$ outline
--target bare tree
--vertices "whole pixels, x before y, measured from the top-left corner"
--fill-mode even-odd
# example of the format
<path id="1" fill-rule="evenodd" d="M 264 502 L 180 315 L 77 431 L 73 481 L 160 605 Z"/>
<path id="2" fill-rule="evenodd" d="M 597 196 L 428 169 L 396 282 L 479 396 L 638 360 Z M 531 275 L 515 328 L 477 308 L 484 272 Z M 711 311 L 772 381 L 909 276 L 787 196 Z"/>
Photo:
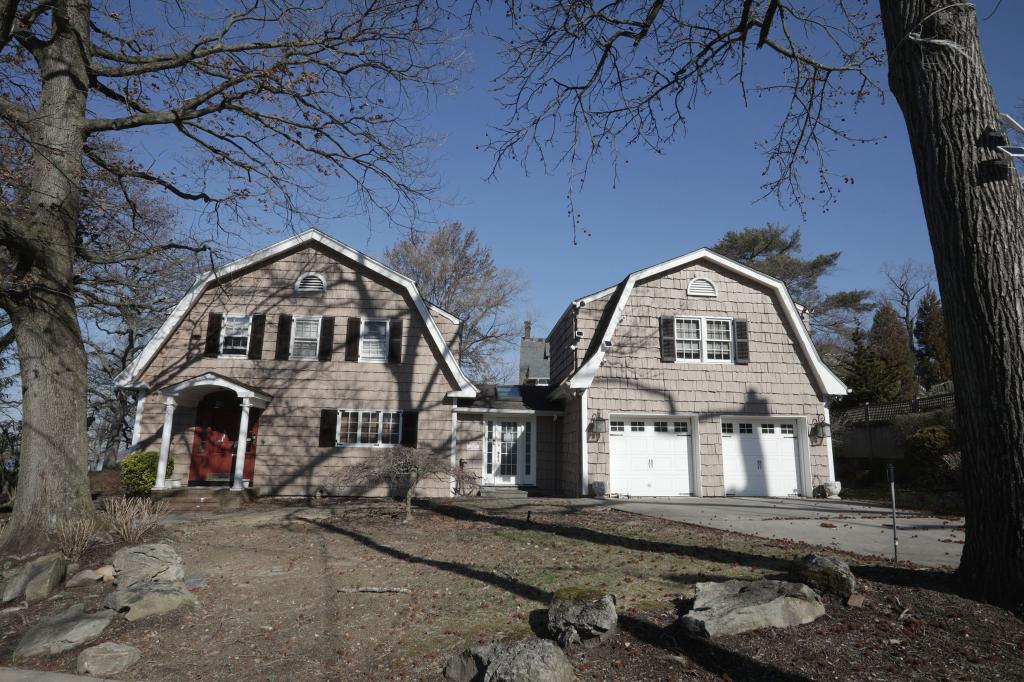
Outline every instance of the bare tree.
<path id="1" fill-rule="evenodd" d="M 844 125 L 863 98 L 880 93 L 879 66 L 887 62 L 889 86 L 904 115 L 916 167 L 950 339 L 964 459 L 967 535 L 959 573 L 966 587 L 985 599 L 1011 604 L 1024 603 L 1024 372 L 1024 269 L 1024 192 L 1014 166 L 995 148 L 1002 140 L 1002 122 L 981 49 L 975 5 L 947 0 L 856 0 L 838 3 L 802 3 L 786 0 L 614 0 L 610 2 L 538 0 L 528 3 L 508 0 L 514 33 L 507 43 L 507 68 L 502 83 L 509 115 L 492 144 L 497 164 L 512 157 L 526 164 L 536 159 L 568 164 L 572 187 L 596 152 L 614 152 L 618 144 L 644 144 L 658 152 L 685 128 L 687 110 L 719 84 L 734 84 L 744 93 L 773 93 L 789 102 L 774 135 L 763 148 L 767 159 L 765 192 L 800 202 L 799 170 L 806 162 L 817 163 L 823 197 L 832 198 L 833 183 L 826 164 L 828 142 L 851 137 Z M 756 69 L 746 69 L 754 57 L 764 57 Z"/>
<path id="2" fill-rule="evenodd" d="M 463 320 L 460 364 L 470 377 L 479 382 L 507 381 L 513 372 L 504 354 L 517 343 L 521 326 L 515 306 L 526 287 L 524 275 L 496 264 L 490 248 L 482 244 L 475 229 L 464 227 L 460 222 L 451 222 L 430 233 L 413 231 L 386 251 L 386 258 L 391 266 L 415 280 L 423 296 Z"/>
<path id="3" fill-rule="evenodd" d="M 405 505 L 405 522 L 412 520 L 412 502 L 421 483 L 432 480 L 451 485 L 454 490 L 464 492 L 472 489 L 478 482 L 476 475 L 458 466 L 451 465 L 446 453 L 400 446 L 386 448 L 349 468 L 336 479 L 337 492 L 343 494 L 354 488 L 374 487 L 384 485 L 394 494 L 403 496 Z"/>
<path id="4" fill-rule="evenodd" d="M 933 269 L 909 259 L 898 265 L 885 264 L 881 270 L 889 284 L 883 293 L 883 297 L 898 313 L 906 329 L 910 352 L 916 354 L 914 335 L 918 299 L 929 287 L 934 277 Z"/>
<path id="5" fill-rule="evenodd" d="M 272 216 L 287 223 L 304 212 L 314 212 L 323 190 L 352 199 L 354 209 L 376 208 L 392 216 L 411 209 L 434 189 L 420 153 L 427 140 L 415 126 L 423 96 L 452 81 L 457 61 L 439 24 L 443 11 L 429 0 L 362 0 L 337 5 L 276 0 L 216 4 L 165 0 L 138 5 L 128 2 L 0 0 L 0 116 L 32 154 L 26 194 L 0 207 L 0 306 L 10 318 L 20 366 L 24 425 L 18 503 L 2 537 L 2 549 L 13 551 L 39 546 L 59 522 L 93 514 L 85 472 L 87 359 L 74 295 L 78 262 L 110 263 L 110 256 L 94 248 L 83 220 L 83 178 L 90 163 L 125 181 L 140 181 L 182 202 L 193 202 L 214 225 L 244 227 Z M 141 147 L 149 129 L 173 138 L 176 152 L 157 165 L 108 155 L 106 146 L 121 140 L 125 149 Z M 151 244 L 115 254 L 116 262 L 136 261 L 174 244 Z"/>

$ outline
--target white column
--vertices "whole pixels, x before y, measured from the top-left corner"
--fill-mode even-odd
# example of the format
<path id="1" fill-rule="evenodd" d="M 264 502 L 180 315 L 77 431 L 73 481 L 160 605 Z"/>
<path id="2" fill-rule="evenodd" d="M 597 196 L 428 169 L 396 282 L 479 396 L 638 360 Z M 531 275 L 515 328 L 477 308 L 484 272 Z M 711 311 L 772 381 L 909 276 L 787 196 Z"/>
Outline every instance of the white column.
<path id="1" fill-rule="evenodd" d="M 164 422 L 161 437 L 161 442 L 156 481 L 154 489 L 159 490 L 166 488 L 166 472 L 172 431 L 174 411 L 176 406 L 176 401 L 174 397 L 168 396 L 165 399 L 165 411 Z"/>
<path id="2" fill-rule="evenodd" d="M 588 431 L 589 417 L 588 410 L 587 389 L 582 391 L 580 398 L 581 422 L 581 480 L 582 494 L 585 498 L 589 492 L 589 472 Z"/>
<path id="3" fill-rule="evenodd" d="M 143 413 L 146 399 L 146 395 L 140 395 L 137 399 L 132 434 L 131 444 L 133 451 L 138 444 L 141 438 L 141 432 Z"/>
<path id="4" fill-rule="evenodd" d="M 239 491 L 243 489 L 244 464 L 247 448 L 247 440 L 251 402 L 250 398 L 243 398 L 241 402 L 241 413 L 239 427 L 239 433 L 233 479 L 231 490 Z"/>

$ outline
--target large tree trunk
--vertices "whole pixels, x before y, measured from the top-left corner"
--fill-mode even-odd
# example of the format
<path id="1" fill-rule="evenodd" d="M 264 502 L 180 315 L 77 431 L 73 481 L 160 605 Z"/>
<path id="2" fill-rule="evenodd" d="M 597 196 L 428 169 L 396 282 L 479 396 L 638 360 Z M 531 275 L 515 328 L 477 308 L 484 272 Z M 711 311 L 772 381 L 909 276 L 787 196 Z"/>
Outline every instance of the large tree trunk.
<path id="1" fill-rule="evenodd" d="M 904 114 L 919 181 L 945 313 L 952 358 L 963 457 L 967 534 L 959 574 L 968 589 L 981 598 L 1012 606 L 1024 603 L 1024 304 L 1024 197 L 1016 171 L 993 164 L 1002 155 L 983 138 L 986 128 L 1003 128 L 980 47 L 976 9 L 944 0 L 880 0 L 888 52 L 890 86 Z"/>
<path id="2" fill-rule="evenodd" d="M 34 550 L 49 543 L 52 531 L 59 522 L 93 514 L 87 476 L 86 408 L 86 357 L 73 296 L 73 267 L 76 251 L 82 173 L 87 75 L 82 45 L 89 45 L 89 3 L 80 1 L 55 4 L 52 39 L 33 52 L 41 72 L 42 89 L 37 113 L 30 132 L 34 153 L 29 210 L 16 221 L 14 238 L 6 240 L 16 262 L 16 281 L 5 284 L 20 362 L 23 428 L 18 491 L 12 516 L 5 530 L 0 548 L 9 554 Z"/>

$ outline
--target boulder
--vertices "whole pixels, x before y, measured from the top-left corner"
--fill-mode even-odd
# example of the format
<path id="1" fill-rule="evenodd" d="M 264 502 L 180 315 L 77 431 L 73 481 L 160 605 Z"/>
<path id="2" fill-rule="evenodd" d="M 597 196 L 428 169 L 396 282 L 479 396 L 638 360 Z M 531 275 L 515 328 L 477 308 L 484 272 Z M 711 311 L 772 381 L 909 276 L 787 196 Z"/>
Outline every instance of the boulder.
<path id="1" fill-rule="evenodd" d="M 77 673 L 95 676 L 115 675 L 124 672 L 141 659 L 141 653 L 139 649 L 131 646 L 109 642 L 85 649 L 79 655 L 77 661 Z"/>
<path id="2" fill-rule="evenodd" d="M 741 580 L 730 580 L 723 582 L 705 582 L 696 584 L 696 598 L 692 609 L 680 618 L 679 625 L 688 634 L 709 638 L 740 633 L 768 627 L 782 628 L 812 622 L 826 613 L 818 594 L 804 584 L 772 580 L 745 581 Z"/>
<path id="3" fill-rule="evenodd" d="M 44 619 L 30 629 L 22 638 L 14 652 L 14 662 L 28 658 L 43 655 L 55 655 L 93 641 L 99 637 L 112 620 L 114 613 L 105 610 L 94 613 L 84 613 L 84 605 L 77 604 L 63 611 Z"/>
<path id="4" fill-rule="evenodd" d="M 84 569 L 68 579 L 64 586 L 67 588 L 74 588 L 92 585 L 102 580 L 103 576 L 96 571 L 89 569 Z"/>
<path id="5" fill-rule="evenodd" d="M 191 606 L 198 602 L 183 583 L 147 582 L 135 584 L 127 588 L 120 587 L 108 596 L 104 606 L 124 615 L 127 620 L 132 621 L 169 612 L 183 606 Z"/>
<path id="6" fill-rule="evenodd" d="M 596 593 L 583 593 L 576 591 L 561 591 L 555 593 L 548 610 L 548 629 L 552 637 L 565 649 L 578 643 L 586 647 L 595 646 L 604 641 L 615 632 L 617 625 L 616 601 L 613 595 Z"/>
<path id="7" fill-rule="evenodd" d="M 42 600 L 49 596 L 59 587 L 65 576 L 66 570 L 66 562 L 61 554 L 55 553 L 42 556 L 19 568 L 5 584 L 2 595 L 0 595 L 0 603 L 7 603 L 14 600 L 23 599 L 30 603 Z"/>
<path id="8" fill-rule="evenodd" d="M 835 557 L 815 553 L 811 553 L 798 560 L 791 571 L 792 578 L 797 581 L 805 583 L 818 591 L 833 594 L 848 599 L 856 590 L 856 580 L 847 563 Z"/>
<path id="9" fill-rule="evenodd" d="M 115 580 L 115 573 L 113 565 L 105 565 L 97 568 L 95 572 L 100 575 L 103 582 L 111 582 Z"/>
<path id="10" fill-rule="evenodd" d="M 155 544 L 146 544 L 123 548 L 114 555 L 113 562 L 119 588 L 130 587 L 138 583 L 148 582 L 167 583 L 180 582 L 184 577 L 184 568 L 181 558 L 173 548 L 166 544 L 159 543 Z"/>
<path id="11" fill-rule="evenodd" d="M 551 641 L 534 638 L 513 642 L 474 647 L 449 659 L 444 670 L 445 679 L 451 682 L 573 682 L 575 675 L 572 665 L 562 650 Z"/>

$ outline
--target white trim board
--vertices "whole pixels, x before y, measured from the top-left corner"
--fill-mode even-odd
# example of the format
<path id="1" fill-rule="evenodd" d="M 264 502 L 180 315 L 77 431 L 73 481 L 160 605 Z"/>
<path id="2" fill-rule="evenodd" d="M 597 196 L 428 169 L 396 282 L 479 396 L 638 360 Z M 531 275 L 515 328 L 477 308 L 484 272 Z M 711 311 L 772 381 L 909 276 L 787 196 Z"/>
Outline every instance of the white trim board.
<path id="1" fill-rule="evenodd" d="M 425 323 L 429 339 L 435 344 L 458 387 L 446 395 L 452 398 L 472 398 L 478 395 L 477 389 L 461 370 L 457 360 L 439 330 L 428 305 L 421 296 L 413 280 L 318 230 L 311 229 L 301 233 L 199 276 L 193 286 L 178 303 L 151 340 L 142 351 L 116 379 L 117 386 L 124 388 L 136 385 L 141 374 L 149 365 L 208 287 L 217 280 L 307 244 L 318 243 L 336 254 L 353 261 L 404 288 L 410 297 Z"/>
<path id="2" fill-rule="evenodd" d="M 797 337 L 800 346 L 808 358 L 811 370 L 821 390 L 828 395 L 846 395 L 849 391 L 845 384 L 824 364 L 813 345 L 795 304 L 785 286 L 781 281 L 706 249 L 702 248 L 671 260 L 631 273 L 622 284 L 623 290 L 602 338 L 591 341 L 598 344 L 596 350 L 568 380 L 568 388 L 578 390 L 584 390 L 590 387 L 596 376 L 634 288 L 637 282 L 689 264 L 701 260 L 706 260 L 725 269 L 772 289 L 778 295 L 786 318 Z"/>

